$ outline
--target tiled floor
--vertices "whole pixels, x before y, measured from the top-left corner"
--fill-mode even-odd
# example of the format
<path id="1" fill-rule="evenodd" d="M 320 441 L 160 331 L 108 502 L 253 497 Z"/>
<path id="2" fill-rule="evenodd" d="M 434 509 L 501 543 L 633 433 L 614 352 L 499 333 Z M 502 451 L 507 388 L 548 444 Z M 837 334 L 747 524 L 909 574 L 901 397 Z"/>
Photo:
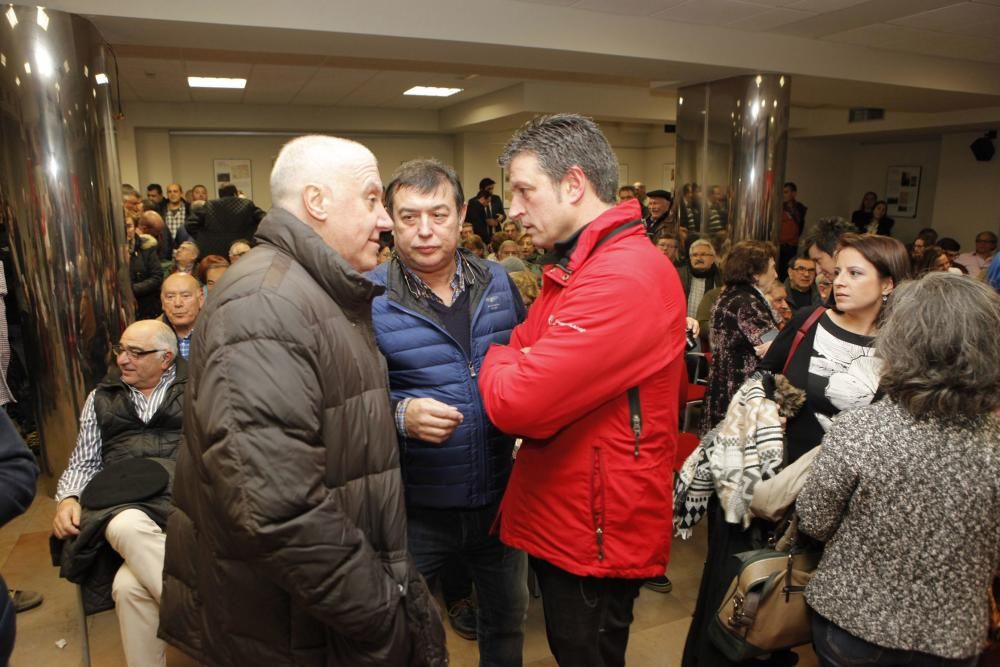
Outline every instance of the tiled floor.
<path id="1" fill-rule="evenodd" d="M 17 615 L 18 636 L 11 667 L 76 667 L 81 664 L 81 639 L 75 586 L 58 578 L 57 569 L 51 566 L 48 554 L 48 538 L 55 503 L 41 492 L 29 511 L 0 530 L 0 570 L 10 586 L 39 591 L 46 597 L 42 607 Z M 665 595 L 643 590 L 637 602 L 628 650 L 628 665 L 636 667 L 671 667 L 679 665 L 684 640 L 697 593 L 704 555 L 704 532 L 698 531 L 690 542 L 675 541 L 669 575 L 674 585 L 673 592 Z M 125 667 L 116 619 L 112 611 L 89 618 L 92 664 L 96 667 Z M 556 663 L 547 647 L 540 601 L 532 599 L 529 610 L 524 655 L 525 667 L 554 667 Z M 448 629 L 448 644 L 454 667 L 474 667 L 479 663 L 476 643 L 459 638 Z M 170 649 L 168 656 L 169 667 L 192 667 L 195 663 L 182 654 Z M 815 660 L 807 648 L 799 664 L 803 667 L 814 667 Z M 59 648 L 56 643 L 65 639 L 65 648 Z"/>

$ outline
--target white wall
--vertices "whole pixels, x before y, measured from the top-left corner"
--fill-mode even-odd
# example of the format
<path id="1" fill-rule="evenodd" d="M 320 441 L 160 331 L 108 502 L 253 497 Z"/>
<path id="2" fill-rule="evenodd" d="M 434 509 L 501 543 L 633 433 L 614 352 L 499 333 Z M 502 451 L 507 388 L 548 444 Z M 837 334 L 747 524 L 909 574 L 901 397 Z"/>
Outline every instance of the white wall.
<path id="1" fill-rule="evenodd" d="M 198 183 L 206 185 L 214 197 L 213 160 L 234 158 L 251 160 L 253 199 L 261 208 L 268 209 L 271 204 L 269 185 L 270 170 L 281 146 L 294 137 L 286 135 L 245 136 L 237 135 L 198 135 L 170 134 L 165 130 L 138 128 L 136 132 L 136 139 L 139 187 L 144 188 L 149 182 L 158 182 L 165 186 L 172 181 L 179 181 L 186 190 Z M 454 162 L 454 140 L 451 136 L 431 135 L 355 135 L 340 133 L 344 137 L 356 139 L 372 150 L 378 160 L 383 179 L 387 182 L 395 168 L 404 161 L 419 157 L 435 157 L 447 163 Z"/>
<path id="2" fill-rule="evenodd" d="M 885 198 L 887 170 L 891 166 L 908 165 L 921 166 L 921 182 L 915 218 L 896 217 L 892 235 L 905 242 L 912 240 L 921 228 L 934 226 L 934 205 L 941 147 L 940 137 L 932 140 L 891 143 L 875 143 L 861 144 L 855 152 L 850 191 L 857 201 L 851 208 L 856 208 L 864 192 L 870 190 L 876 192 L 881 200 Z"/>
<path id="3" fill-rule="evenodd" d="M 976 162 L 968 145 L 983 134 L 978 132 L 949 134 L 942 137 L 941 146 L 940 171 L 934 203 L 934 226 L 942 236 L 951 236 L 960 242 L 964 251 L 973 251 L 976 233 L 988 230 L 1000 234 L 1000 155 L 989 162 Z"/>
<path id="4" fill-rule="evenodd" d="M 921 181 L 916 218 L 897 217 L 892 235 L 904 242 L 910 242 L 922 227 L 937 227 L 935 208 L 941 159 L 942 141 L 938 138 L 917 141 L 866 143 L 850 138 L 832 139 L 793 139 L 789 141 L 788 156 L 785 179 L 797 183 L 798 199 L 809 207 L 807 221 L 814 221 L 821 217 L 839 215 L 849 219 L 852 212 L 858 208 L 864 192 L 872 190 L 881 198 L 885 198 L 887 170 L 890 166 L 903 165 L 921 166 Z"/>

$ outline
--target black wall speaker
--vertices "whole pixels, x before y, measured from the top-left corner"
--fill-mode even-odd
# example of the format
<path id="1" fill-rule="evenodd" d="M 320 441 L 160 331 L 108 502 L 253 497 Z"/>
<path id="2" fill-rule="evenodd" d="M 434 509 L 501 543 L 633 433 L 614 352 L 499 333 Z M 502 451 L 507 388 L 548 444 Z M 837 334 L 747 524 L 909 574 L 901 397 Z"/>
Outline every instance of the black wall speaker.
<path id="1" fill-rule="evenodd" d="M 976 161 L 985 162 L 991 161 L 995 154 L 995 149 L 993 141 L 997 136 L 997 131 L 989 131 L 984 136 L 977 139 L 969 146 L 974 156 Z"/>

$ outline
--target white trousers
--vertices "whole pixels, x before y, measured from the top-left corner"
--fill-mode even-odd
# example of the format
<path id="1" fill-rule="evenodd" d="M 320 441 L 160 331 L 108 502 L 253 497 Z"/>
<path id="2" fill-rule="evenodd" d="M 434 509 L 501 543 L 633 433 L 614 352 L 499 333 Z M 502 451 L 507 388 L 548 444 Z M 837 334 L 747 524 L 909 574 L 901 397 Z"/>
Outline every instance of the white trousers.
<path id="1" fill-rule="evenodd" d="M 113 582 L 112 593 L 115 602 L 124 653 L 129 667 L 166 667 L 165 643 L 156 637 L 159 621 L 159 606 L 162 590 L 162 577 L 165 554 L 165 535 L 158 525 L 142 511 L 132 508 L 120 512 L 106 525 L 105 538 L 125 561 L 119 569 Z"/>

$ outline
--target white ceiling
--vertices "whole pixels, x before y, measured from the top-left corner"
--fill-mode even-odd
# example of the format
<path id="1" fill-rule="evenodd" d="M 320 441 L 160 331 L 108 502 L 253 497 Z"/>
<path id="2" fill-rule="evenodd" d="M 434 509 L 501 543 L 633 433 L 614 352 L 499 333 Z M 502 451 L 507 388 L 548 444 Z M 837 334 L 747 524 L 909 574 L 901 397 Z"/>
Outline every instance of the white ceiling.
<path id="1" fill-rule="evenodd" d="M 985 62 L 1000 62 L 1000 0 L 604 0 L 515 0 L 522 3 L 550 5 L 618 15 L 622 14 L 662 21 L 707 25 L 744 31 L 796 35 L 849 44 L 872 46 L 883 49 Z"/>
<path id="2" fill-rule="evenodd" d="M 306 64 L 292 65 L 252 62 L 261 58 L 248 54 L 245 62 L 232 62 L 240 54 L 226 53 L 227 60 L 205 60 L 167 59 L 122 55 L 118 57 L 123 101 L 160 102 L 211 102 L 257 104 L 370 107 L 412 109 L 439 109 L 514 85 L 520 79 L 444 72 L 401 71 Z M 242 90 L 195 89 L 188 87 L 186 79 L 188 75 L 247 78 L 247 87 Z M 464 88 L 463 92 L 448 98 L 402 96 L 404 91 L 416 85 Z"/>
<path id="3" fill-rule="evenodd" d="M 437 111 L 447 115 L 472 103 L 484 119 L 538 112 L 537 91 L 578 83 L 573 103 L 622 94 L 653 101 L 658 109 L 681 86 L 757 72 L 780 71 L 792 74 L 792 105 L 808 108 L 882 107 L 892 111 L 927 113 L 1000 107 L 1000 0 L 526 0 L 364 0 L 370 11 L 358 15 L 341 3 L 296 0 L 296 13 L 265 4 L 220 19 L 236 0 L 205 4 L 190 0 L 175 0 L 173 16 L 200 16 L 202 23 L 147 17 L 162 16 L 154 0 L 50 0 L 65 9 L 84 13 L 116 49 L 124 102 L 198 102 Z M 189 89 L 187 75 L 246 77 L 246 90 Z M 402 92 L 416 84 L 464 88 L 451 98 L 404 97 Z M 472 26 L 488 5 L 490 27 L 480 43 Z M 670 118 L 633 112 L 628 119 L 667 122 Z M 513 100 L 530 81 L 533 99 Z M 469 112 L 467 123 L 485 122 Z"/>

